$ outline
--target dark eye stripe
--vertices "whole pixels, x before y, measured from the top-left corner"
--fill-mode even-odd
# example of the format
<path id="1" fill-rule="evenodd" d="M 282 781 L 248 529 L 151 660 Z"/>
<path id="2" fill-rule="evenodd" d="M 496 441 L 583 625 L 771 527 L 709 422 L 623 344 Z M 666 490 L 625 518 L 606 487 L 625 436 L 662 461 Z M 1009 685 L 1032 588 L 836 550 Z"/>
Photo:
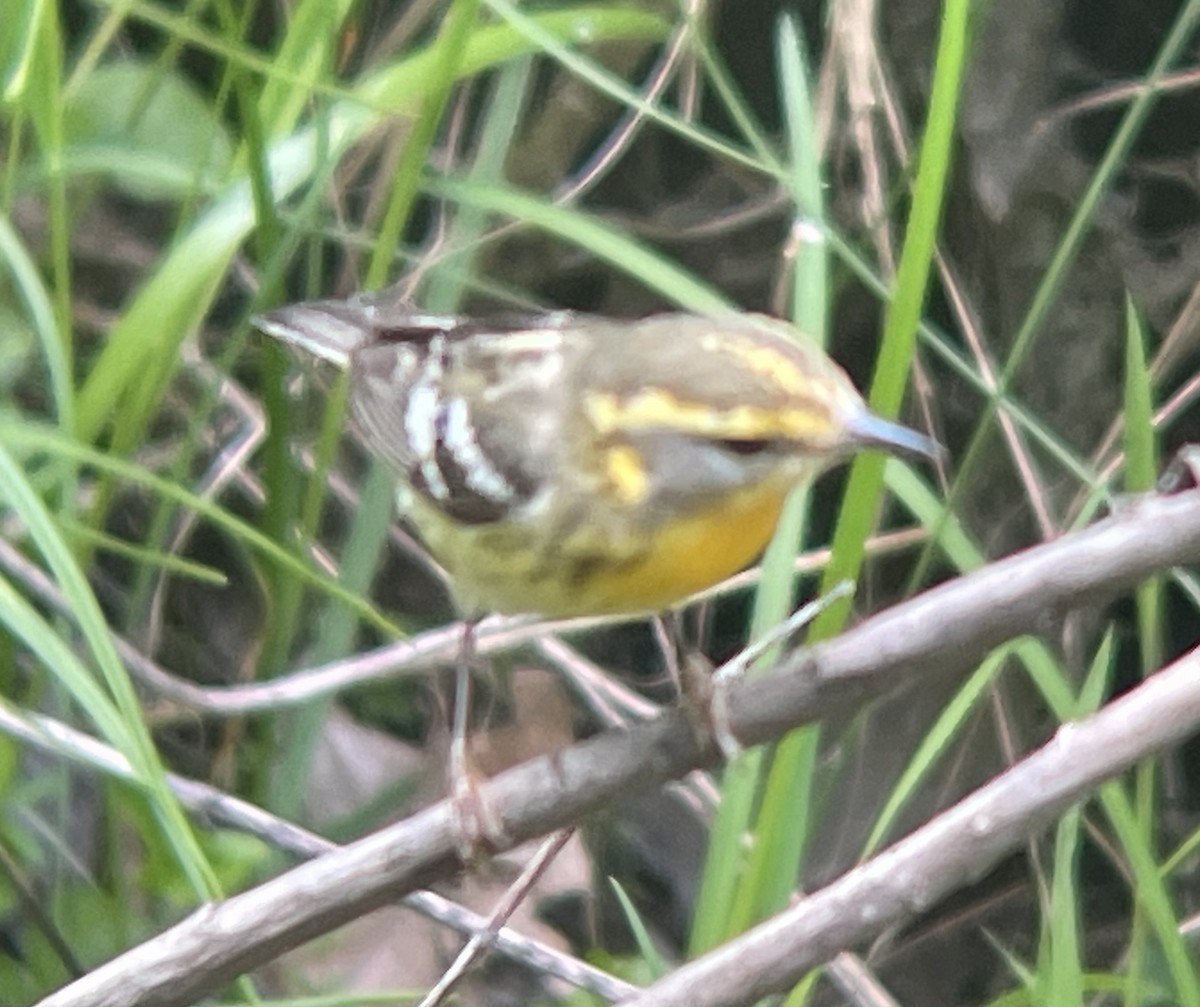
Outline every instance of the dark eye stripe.
<path id="1" fill-rule="evenodd" d="M 745 438 L 741 439 L 731 438 L 719 440 L 720 446 L 729 453 L 744 457 L 764 454 L 781 447 L 781 441 L 777 439 L 763 438 Z"/>

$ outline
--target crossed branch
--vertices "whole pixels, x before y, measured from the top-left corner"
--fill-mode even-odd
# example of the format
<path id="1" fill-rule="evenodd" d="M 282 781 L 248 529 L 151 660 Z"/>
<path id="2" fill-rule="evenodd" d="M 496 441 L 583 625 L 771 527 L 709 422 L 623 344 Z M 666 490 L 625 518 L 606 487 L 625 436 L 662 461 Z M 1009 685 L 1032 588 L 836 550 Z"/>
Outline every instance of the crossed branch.
<path id="1" fill-rule="evenodd" d="M 745 1003 L 782 989 L 844 949 L 859 945 L 979 874 L 1109 777 L 1200 729 L 1200 651 L 1192 651 L 1088 719 L 1062 727 L 1048 744 L 893 846 L 754 929 L 681 968 L 622 1003 L 701 1006 Z M 839 637 L 788 656 L 770 673 L 736 684 L 728 696 L 729 727 L 743 744 L 760 744 L 835 711 L 849 709 L 925 676 L 964 674 L 1000 643 L 1044 628 L 1071 609 L 1104 601 L 1173 566 L 1200 562 L 1200 490 L 1130 500 L 1118 513 L 1085 530 L 999 561 L 880 613 Z M 457 817 L 445 801 L 396 824 L 317 857 L 237 896 L 199 909 L 174 926 L 44 999 L 40 1007 L 155 1007 L 187 1004 L 283 952 L 460 869 Z M 488 836 L 497 852 L 574 824 L 616 798 L 675 779 L 719 759 L 715 744 L 699 735 L 686 712 L 673 708 L 652 722 L 603 734 L 505 772 L 478 787 L 495 827 Z"/>

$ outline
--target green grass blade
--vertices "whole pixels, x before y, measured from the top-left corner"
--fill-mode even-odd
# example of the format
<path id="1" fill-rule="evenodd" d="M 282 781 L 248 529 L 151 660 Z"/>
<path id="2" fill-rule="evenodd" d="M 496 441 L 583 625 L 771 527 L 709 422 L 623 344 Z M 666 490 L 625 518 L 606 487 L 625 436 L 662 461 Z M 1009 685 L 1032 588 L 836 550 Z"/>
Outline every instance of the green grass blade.
<path id="1" fill-rule="evenodd" d="M 567 35 L 550 31 L 533 16 L 525 14 L 508 0 L 485 0 L 489 8 L 531 42 L 536 48 L 552 57 L 569 70 L 624 107 L 633 110 L 680 136 L 700 150 L 706 150 L 724 159 L 760 171 L 775 172 L 757 156 L 732 145 L 710 130 L 704 129 L 647 100 L 623 80 L 570 48 Z M 581 18 L 577 28 L 584 38 L 592 41 L 593 31 Z"/>
<path id="2" fill-rule="evenodd" d="M 1157 440 L 1153 417 L 1154 408 L 1152 380 L 1146 360 L 1144 330 L 1134 306 L 1126 302 L 1126 363 L 1124 409 L 1125 489 L 1130 493 L 1146 492 L 1154 487 L 1159 466 Z M 1137 589 L 1137 615 L 1143 674 L 1149 674 L 1162 665 L 1163 656 L 1161 607 L 1162 603 L 1162 578 L 1152 578 Z"/>
<path id="3" fill-rule="evenodd" d="M 1156 440 L 1153 422 L 1153 396 L 1152 379 L 1146 362 L 1144 330 L 1134 306 L 1126 300 L 1126 361 L 1124 411 L 1125 485 L 1130 492 L 1146 491 L 1153 487 L 1157 468 Z M 1162 579 L 1154 576 L 1138 586 L 1135 597 L 1142 675 L 1152 674 L 1162 663 Z M 1147 994 L 1147 974 L 1151 966 L 1147 943 L 1148 931 L 1144 904 L 1138 903 L 1135 908 L 1126 981 L 1126 997 L 1129 1002 L 1141 1002 Z M 1144 843 L 1151 848 L 1155 845 L 1157 789 L 1155 762 L 1148 760 L 1139 765 L 1135 773 L 1135 807 L 1139 829 Z"/>
<path id="4" fill-rule="evenodd" d="M 29 110 L 41 150 L 48 219 L 49 260 L 52 278 L 50 289 L 58 347 L 48 359 L 48 364 L 56 359 L 62 369 L 61 380 L 68 381 L 73 369 L 71 298 L 70 220 L 67 201 L 65 160 L 64 105 L 62 90 L 62 53 L 66 45 L 56 4 L 42 4 L 34 18 L 33 49 L 28 80 L 29 90 L 24 107 Z M 60 420 L 71 418 L 72 409 L 59 407 Z"/>
<path id="5" fill-rule="evenodd" d="M 390 273 L 393 251 L 398 245 L 418 192 L 428 155 L 435 138 L 454 84 L 464 60 L 465 51 L 476 22 L 479 0 L 453 0 L 448 12 L 442 18 L 436 39 L 431 50 L 432 59 L 429 71 L 423 78 L 420 109 L 407 139 L 394 175 L 387 205 L 366 276 L 366 287 L 371 290 L 382 286 Z"/>
<path id="6" fill-rule="evenodd" d="M 505 166 L 520 126 L 520 117 L 533 75 L 533 59 L 527 58 L 514 61 L 500 70 L 489 95 L 477 151 L 467 175 L 468 181 L 474 184 L 495 185 L 503 182 Z M 473 273 L 473 265 L 479 240 L 484 236 L 488 215 L 480 208 L 462 203 L 448 223 L 446 243 L 452 251 L 432 265 L 420 302 L 425 309 L 437 313 L 450 313 L 456 311 Z"/>
<path id="7" fill-rule="evenodd" d="M 1084 971 L 1083 952 L 1080 942 L 1080 880 L 1078 872 L 1078 859 L 1081 847 L 1082 809 L 1076 805 L 1061 818 L 1056 828 L 1049 910 L 1048 962 L 1038 971 L 1047 978 L 1043 1004 L 1084 1004 Z"/>
<path id="8" fill-rule="evenodd" d="M 1054 861 L 1045 944 L 1048 961 L 1039 972 L 1046 978 L 1043 1002 L 1049 1004 L 1083 1003 L 1086 983 L 1084 952 L 1080 938 L 1084 922 L 1079 918 L 1083 906 L 1082 883 L 1078 869 L 1078 860 L 1082 846 L 1082 809 L 1076 806 L 1063 817 L 1056 828 Z M 1075 716 L 1082 718 L 1095 712 L 1102 703 L 1112 673 L 1114 634 L 1110 626 L 1095 654 L 1075 705 Z"/>
<path id="9" fill-rule="evenodd" d="M 616 898 L 636 944 L 641 960 L 645 964 L 652 979 L 661 978 L 670 971 L 669 964 L 655 945 L 654 939 L 624 887 L 615 878 L 609 877 L 608 883 Z"/>
<path id="10" fill-rule="evenodd" d="M 218 587 L 228 586 L 229 580 L 224 573 L 211 566 L 190 560 L 185 557 L 163 553 L 128 541 L 68 518 L 59 517 L 58 524 L 61 531 L 70 539 L 98 547 L 103 551 L 132 560 L 139 565 L 168 572 L 201 583 Z"/>
<path id="11" fill-rule="evenodd" d="M 731 310 L 727 299 L 719 292 L 663 256 L 636 241 L 618 229 L 580 211 L 556 205 L 544 199 L 507 186 L 481 183 L 467 179 L 447 178 L 430 179 L 428 186 L 432 193 L 455 202 L 520 220 L 569 241 L 640 281 L 669 300 L 694 311 L 719 313 Z"/>
<path id="12" fill-rule="evenodd" d="M 773 905 L 785 901 L 808 835 L 807 814 L 819 732 L 814 727 L 792 743 L 805 746 L 791 786 L 783 793 L 768 791 L 762 795 L 761 820 L 754 822 L 768 754 L 760 749 L 744 752 L 727 768 L 722 780 L 722 796 L 712 828 L 689 944 L 692 955 L 701 953 L 750 923 L 768 890 Z M 795 230 L 823 234 L 823 186 L 818 147 L 814 135 L 805 45 L 794 19 L 783 18 L 777 36 L 777 54 L 790 157 L 789 185 L 799 222 Z M 804 543 L 809 503 L 808 487 L 801 487 L 789 498 L 762 563 L 762 574 L 751 620 L 750 638 L 756 641 L 784 619 L 792 605 L 795 583 L 793 559 Z M 827 341 L 828 273 L 824 241 L 801 241 L 794 264 L 792 310 L 794 323 L 821 346 Z M 756 666 L 772 663 L 781 648 L 771 649 Z M 755 833 L 768 838 L 748 846 L 744 837 Z M 771 825 L 785 816 L 791 819 L 788 828 Z"/>
<path id="13" fill-rule="evenodd" d="M 1122 784 L 1112 781 L 1100 790 L 1100 800 L 1132 876 L 1132 895 L 1145 915 L 1163 953 L 1173 987 L 1173 1002 L 1183 1004 L 1200 1004 L 1200 986 L 1186 941 L 1180 932 L 1178 919 L 1155 858 L 1154 850 L 1146 841 L 1145 831 Z M 1125 988 L 1125 1002 L 1131 1004 L 1145 1003 L 1154 986 L 1143 977 L 1147 966 L 1143 963 L 1130 968 Z"/>
<path id="14" fill-rule="evenodd" d="M 258 100 L 259 116 L 268 137 L 278 138 L 294 128 L 300 117 L 312 99 L 314 90 L 323 82 L 336 53 L 339 29 L 353 7 L 352 0 L 302 0 L 290 9 L 287 21 L 287 32 L 282 43 L 273 55 L 271 69 Z"/>
<path id="15" fill-rule="evenodd" d="M 6 578 L 0 577 L 0 622 L 40 660 L 94 724 L 100 734 L 109 744 L 123 752 L 130 750 L 134 744 L 125 722 L 111 697 L 99 686 L 93 676 L 63 639 L 61 632 L 53 628 L 14 588 Z M 145 786 L 139 776 L 134 782 Z"/>
<path id="16" fill-rule="evenodd" d="M 65 431 L 72 431 L 74 423 L 74 395 L 71 371 L 71 354 L 66 350 L 69 340 L 59 330 L 50 296 L 42 281 L 37 268 L 7 218 L 0 216 L 0 257 L 8 267 L 15 288 L 23 303 L 45 358 L 51 393 L 59 423 Z"/>
<path id="17" fill-rule="evenodd" d="M 1016 645 L 1006 644 L 987 657 L 955 693 L 923 738 L 892 788 L 865 844 L 861 858 L 866 859 L 881 846 L 895 825 L 901 813 L 957 737 L 961 735 L 978 703 L 1013 654 Z"/>
<path id="18" fill-rule="evenodd" d="M 872 409 L 888 418 L 898 414 L 915 345 L 915 337 L 930 271 L 951 155 L 958 98 L 966 53 L 969 4 L 964 0 L 951 0 L 944 8 L 933 89 L 918 160 L 919 168 L 913 191 L 912 206 L 898 270 L 894 295 L 885 314 L 883 338 L 869 398 Z M 822 584 L 824 591 L 843 579 L 856 580 L 862 563 L 864 545 L 877 509 L 882 483 L 884 461 L 879 455 L 867 453 L 854 461 L 833 541 L 833 555 Z M 848 602 L 829 607 L 814 623 L 812 639 L 822 639 L 838 633 L 849 613 Z"/>
<path id="19" fill-rule="evenodd" d="M 10 453 L 0 446 L 0 495 L 24 524 L 66 598 L 122 722 L 122 752 L 138 772 L 149 793 L 156 820 L 196 895 L 203 899 L 217 898 L 221 894 L 215 875 L 201 849 L 177 801 L 166 786 L 165 773 L 142 717 L 134 688 L 114 646 L 98 602 L 48 512 Z M 79 685 L 77 676 L 63 683 Z M 108 736 L 114 741 L 111 723 Z"/>

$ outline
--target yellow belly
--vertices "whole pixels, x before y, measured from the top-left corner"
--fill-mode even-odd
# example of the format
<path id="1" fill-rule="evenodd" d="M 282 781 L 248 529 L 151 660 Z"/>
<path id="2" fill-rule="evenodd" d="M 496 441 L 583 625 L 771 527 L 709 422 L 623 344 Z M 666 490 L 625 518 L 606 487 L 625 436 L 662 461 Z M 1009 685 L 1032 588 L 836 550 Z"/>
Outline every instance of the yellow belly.
<path id="1" fill-rule="evenodd" d="M 612 522 L 601 522 L 569 538 L 553 553 L 533 546 L 540 529 L 535 525 L 485 529 L 455 529 L 446 534 L 426 534 L 427 544 L 452 575 L 456 593 L 468 614 L 488 612 L 535 613 L 554 618 L 661 611 L 743 569 L 763 551 L 773 532 L 792 481 L 775 480 L 744 489 L 707 508 L 683 515 L 627 537 L 604 529 Z"/>
<path id="2" fill-rule="evenodd" d="M 658 529 L 648 541 L 648 549 L 637 563 L 615 569 L 609 577 L 599 573 L 587 590 L 578 591 L 578 600 L 589 613 L 658 612 L 737 573 L 762 553 L 776 526 L 788 487 L 768 485 L 745 490 L 714 508 L 692 514 Z"/>

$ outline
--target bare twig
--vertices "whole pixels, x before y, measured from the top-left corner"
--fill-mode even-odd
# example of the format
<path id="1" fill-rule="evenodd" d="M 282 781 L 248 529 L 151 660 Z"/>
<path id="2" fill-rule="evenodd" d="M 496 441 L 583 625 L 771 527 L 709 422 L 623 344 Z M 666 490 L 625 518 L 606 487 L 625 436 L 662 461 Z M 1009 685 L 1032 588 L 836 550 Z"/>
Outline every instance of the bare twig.
<path id="1" fill-rule="evenodd" d="M 426 995 L 421 1002 L 420 1007 L 438 1007 L 477 961 L 491 949 L 500 931 L 536 883 L 574 834 L 576 830 L 568 828 L 555 833 L 545 841 L 514 883 L 509 888 L 489 918 L 487 927 L 475 933 L 439 981 Z"/>
<path id="2" fill-rule="evenodd" d="M 831 981 L 849 1004 L 859 1007 L 900 1007 L 899 1003 L 882 985 L 878 979 L 858 956 L 845 952 L 835 957 L 827 966 L 827 973 Z"/>

